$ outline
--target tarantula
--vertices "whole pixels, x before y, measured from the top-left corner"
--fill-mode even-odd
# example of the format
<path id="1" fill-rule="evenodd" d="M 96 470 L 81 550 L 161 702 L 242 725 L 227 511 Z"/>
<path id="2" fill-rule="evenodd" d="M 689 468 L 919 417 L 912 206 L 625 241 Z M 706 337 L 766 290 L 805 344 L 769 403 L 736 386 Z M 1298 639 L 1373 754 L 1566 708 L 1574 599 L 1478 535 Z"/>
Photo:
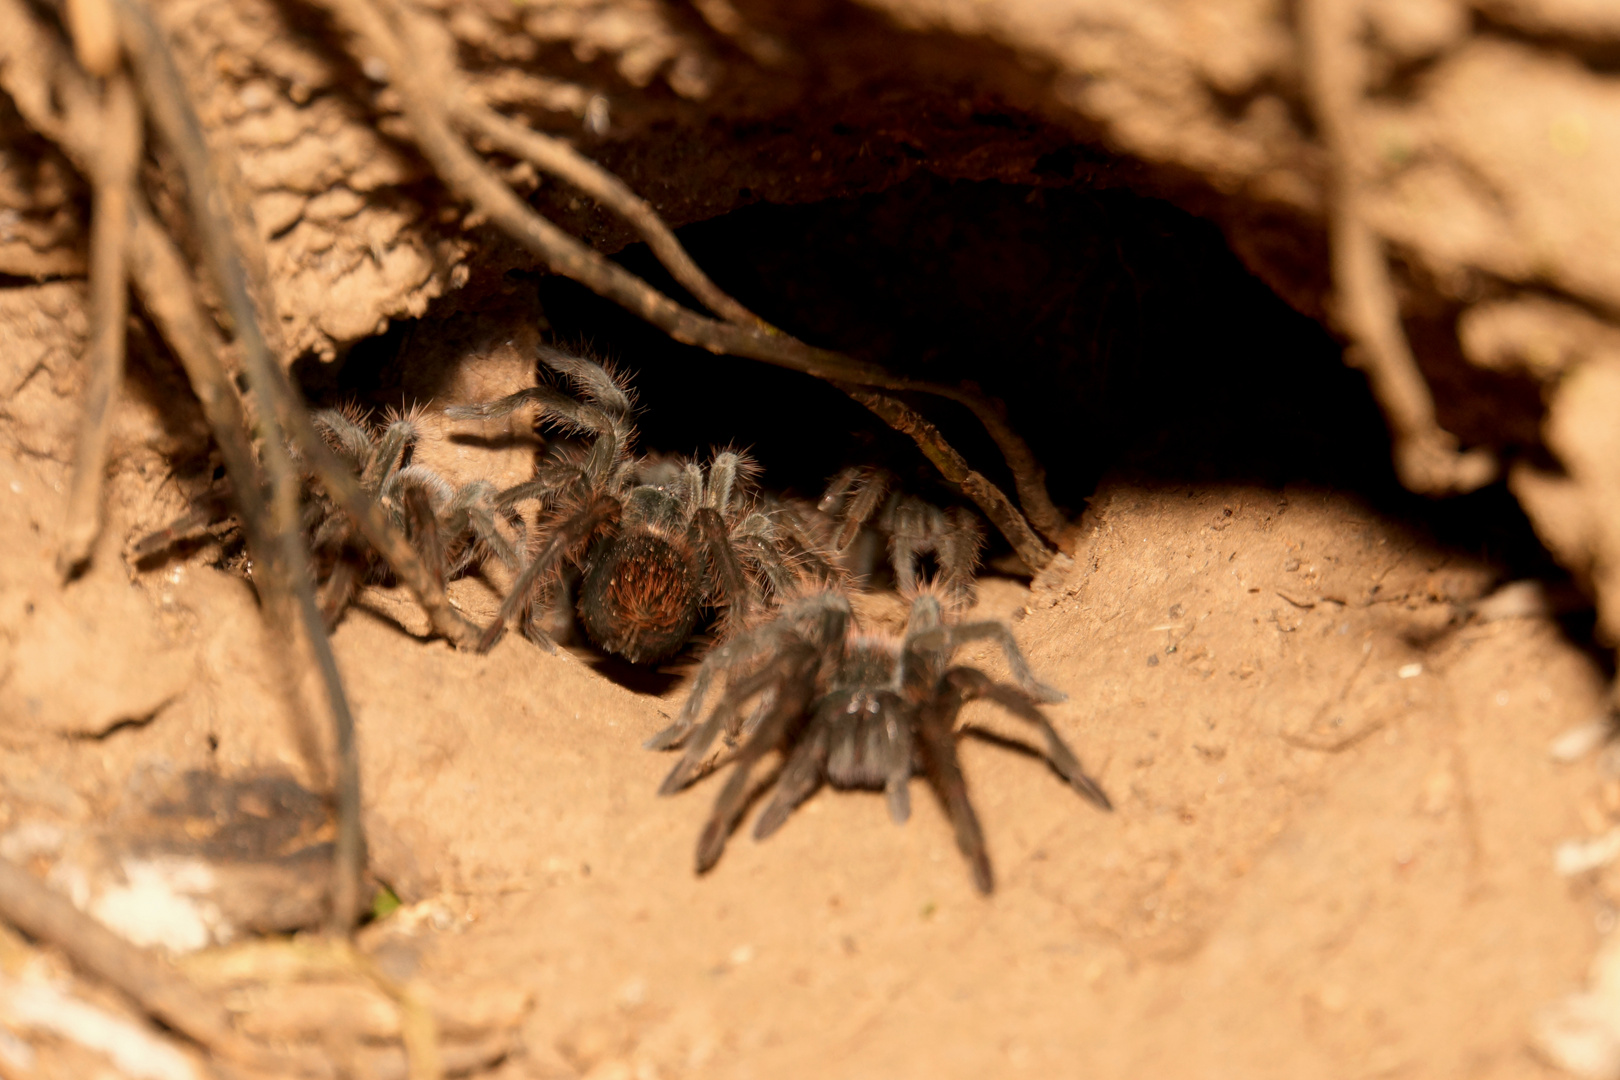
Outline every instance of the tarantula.
<path id="1" fill-rule="evenodd" d="M 317 430 L 359 478 L 362 487 L 421 553 L 426 563 L 445 579 L 460 574 L 492 553 L 511 566 L 519 561 L 515 550 L 496 525 L 495 486 L 487 481 L 476 481 L 457 488 L 428 468 L 409 462 L 419 434 L 417 413 L 388 414 L 382 424 L 374 423 L 355 406 L 317 411 L 311 416 Z M 320 606 L 330 627 L 347 607 L 358 585 L 387 575 L 383 561 L 360 536 L 347 515 L 333 503 L 311 477 L 304 478 L 303 522 L 320 588 Z M 133 548 L 136 558 L 143 558 L 222 520 L 230 491 L 214 489 L 194 512 L 143 538 Z"/>
<path id="2" fill-rule="evenodd" d="M 837 572 L 802 523 L 782 505 L 760 501 L 753 489 L 754 463 L 737 451 L 717 451 L 706 469 L 697 462 L 641 458 L 633 455 L 632 403 L 625 381 L 595 362 L 541 346 L 541 363 L 571 384 L 578 399 L 553 386 L 537 386 L 489 403 L 451 408 L 446 415 L 459 418 L 499 418 L 531 404 L 540 406 L 539 420 L 564 433 L 587 437 L 585 446 L 556 444 L 541 459 L 534 479 L 501 493 L 495 502 L 502 508 L 535 499 L 541 508 L 529 542 L 530 556 L 479 647 L 490 648 L 520 607 L 554 595 L 567 569 L 580 573 L 576 610 L 586 632 L 601 648 L 639 664 L 655 664 L 673 655 L 690 639 L 705 609 L 720 612 L 722 635 L 736 634 L 767 596 L 784 594 L 809 576 L 833 580 Z M 547 641 L 530 616 L 526 630 L 532 638 Z"/>
<path id="3" fill-rule="evenodd" d="M 1076 791 L 1106 811 L 1112 805 L 1039 709 L 1038 703 L 1063 700 L 1066 695 L 1037 681 L 1007 627 L 997 620 L 947 624 L 939 598 L 929 590 L 916 595 L 901 639 L 862 633 L 842 592 L 827 590 L 783 604 L 775 618 L 738 636 L 706 656 L 677 721 L 647 742 L 648 749 L 687 748 L 660 788 L 660 795 L 675 794 L 700 777 L 715 739 L 723 733 L 736 748 L 729 757 L 735 764 L 699 837 L 695 863 L 699 874 L 714 866 L 750 799 L 749 778 L 754 765 L 769 751 L 779 750 L 785 760 L 770 799 L 754 826 L 756 840 L 768 837 L 825 782 L 838 789 L 883 789 L 891 818 L 901 824 L 910 817 L 909 779 L 919 771 L 929 780 L 951 823 L 980 893 L 990 894 L 994 878 L 979 822 L 970 800 L 956 750 L 958 711 L 970 700 L 987 699 L 1035 726 L 1044 738 L 1047 761 Z M 995 682 L 973 667 L 951 664 L 955 652 L 967 642 L 989 639 L 1002 647 L 1015 685 Z M 723 671 L 728 683 L 707 719 L 697 724 L 714 677 Z"/>
<path id="4" fill-rule="evenodd" d="M 842 470 L 831 481 L 817 509 L 839 522 L 834 547 L 858 576 L 865 576 L 876 556 L 861 553 L 853 547 L 866 525 L 887 539 L 888 554 L 899 591 L 908 597 L 917 593 L 919 556 L 932 553 L 939 569 L 933 581 L 956 611 L 971 606 L 975 592 L 974 574 L 985 539 L 978 517 L 964 507 L 939 508 L 920 498 L 897 491 L 895 475 L 881 468 L 858 467 Z"/>
<path id="5" fill-rule="evenodd" d="M 459 575 L 491 553 L 513 567 L 519 560 L 515 549 L 496 525 L 495 485 L 482 479 L 457 488 L 433 471 L 409 460 L 419 434 L 418 413 L 388 414 L 382 427 L 369 422 L 353 408 L 320 410 L 311 416 L 318 431 L 359 478 L 362 487 L 422 554 L 426 564 L 444 579 Z M 305 513 L 312 557 L 324 580 L 321 602 L 329 623 L 345 608 L 357 585 L 386 575 L 383 561 L 360 536 L 349 518 L 316 489 Z"/>

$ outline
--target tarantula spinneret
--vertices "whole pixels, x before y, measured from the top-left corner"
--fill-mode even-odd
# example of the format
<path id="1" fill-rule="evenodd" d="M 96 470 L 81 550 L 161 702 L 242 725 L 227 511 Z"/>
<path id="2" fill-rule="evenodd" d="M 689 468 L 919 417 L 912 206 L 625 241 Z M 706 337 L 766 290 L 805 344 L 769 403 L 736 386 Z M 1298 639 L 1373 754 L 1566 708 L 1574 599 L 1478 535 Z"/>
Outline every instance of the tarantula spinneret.
<path id="1" fill-rule="evenodd" d="M 535 499 L 541 508 L 530 541 L 531 555 L 479 646 L 488 649 L 521 607 L 556 593 L 567 567 L 580 572 L 576 611 L 588 635 L 602 648 L 641 665 L 667 660 L 690 639 L 705 609 L 721 612 L 723 634 L 736 633 L 766 596 L 792 588 L 813 571 L 831 579 L 832 566 L 782 509 L 762 508 L 753 488 L 754 463 L 732 450 L 717 452 L 706 469 L 695 461 L 650 460 L 633 455 L 632 403 L 624 381 L 593 361 L 541 346 L 541 363 L 571 384 L 578 398 L 552 386 L 535 386 L 494 402 L 448 409 L 451 418 L 492 418 L 539 405 L 539 421 L 563 433 L 587 437 L 586 446 L 553 445 L 540 462 L 534 479 L 499 494 L 501 507 Z M 529 636 L 545 642 L 532 617 L 526 622 Z"/>
<path id="2" fill-rule="evenodd" d="M 910 816 L 908 781 L 918 771 L 928 779 L 953 826 L 957 845 L 969 863 L 975 885 L 985 895 L 993 890 L 992 867 L 957 754 L 959 710 L 970 700 L 987 699 L 1033 725 L 1043 737 L 1047 761 L 1078 793 L 1107 811 L 1112 805 L 1041 711 L 1038 703 L 1064 700 L 1064 694 L 1036 680 L 1006 625 L 993 620 L 954 624 L 946 622 L 938 597 L 926 590 L 915 597 L 902 638 L 862 634 L 843 593 L 827 590 L 785 603 L 773 619 L 736 637 L 704 658 L 680 717 L 646 744 L 653 750 L 685 746 L 685 753 L 663 783 L 659 794 L 674 794 L 699 778 L 717 736 L 739 744 L 729 757 L 734 765 L 699 838 L 696 863 L 699 874 L 713 867 L 748 803 L 750 771 L 773 749 L 785 758 L 771 797 L 755 823 L 755 839 L 768 837 L 825 782 L 836 788 L 884 790 L 891 818 L 901 824 Z M 1001 646 L 1014 683 L 998 683 L 973 667 L 952 664 L 954 653 L 966 643 L 982 639 Z M 715 675 L 725 673 L 726 686 L 706 720 L 697 723 Z"/>

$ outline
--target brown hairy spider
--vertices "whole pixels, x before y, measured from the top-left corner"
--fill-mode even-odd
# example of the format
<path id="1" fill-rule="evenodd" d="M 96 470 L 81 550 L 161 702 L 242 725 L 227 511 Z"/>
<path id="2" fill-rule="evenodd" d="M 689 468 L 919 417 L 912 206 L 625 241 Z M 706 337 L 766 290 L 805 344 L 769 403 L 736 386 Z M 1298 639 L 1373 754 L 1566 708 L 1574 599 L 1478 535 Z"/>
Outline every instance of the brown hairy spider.
<path id="1" fill-rule="evenodd" d="M 496 486 L 488 481 L 473 481 L 458 489 L 432 470 L 409 461 L 419 435 L 418 412 L 386 413 L 383 425 L 372 422 L 354 407 L 318 411 L 311 416 L 319 433 L 357 475 L 363 490 L 382 508 L 395 526 L 401 529 L 441 580 L 460 575 L 492 554 L 514 567 L 519 559 L 514 548 L 497 527 Z M 349 517 L 329 501 L 317 486 L 309 482 L 310 498 L 305 515 L 314 564 L 322 581 L 321 606 L 330 624 L 345 609 L 357 585 L 385 581 L 388 569 L 379 555 L 361 538 Z"/>
<path id="2" fill-rule="evenodd" d="M 476 481 L 457 488 L 433 471 L 409 461 L 419 434 L 418 413 L 386 412 L 381 424 L 371 419 L 356 405 L 313 412 L 311 419 L 320 435 L 359 479 L 361 487 L 405 535 L 442 580 L 464 573 L 492 554 L 515 567 L 517 552 L 496 525 L 496 487 L 488 481 Z M 303 476 L 303 524 L 310 546 L 322 613 L 329 627 L 343 614 L 359 585 L 387 580 L 387 564 L 362 538 L 347 515 L 330 500 L 311 475 Z M 142 559 L 227 518 L 228 489 L 215 488 L 198 509 L 137 542 L 132 552 Z"/>
<path id="3" fill-rule="evenodd" d="M 713 868 L 750 799 L 749 778 L 754 765 L 772 749 L 785 759 L 771 798 L 755 823 L 755 839 L 767 838 L 825 782 L 838 789 L 884 790 L 891 818 L 901 824 L 910 816 L 909 779 L 919 771 L 928 779 L 953 826 L 957 845 L 970 864 L 975 886 L 986 895 L 993 890 L 992 868 L 957 755 L 957 715 L 967 701 L 987 699 L 1035 726 L 1044 738 L 1046 760 L 1077 792 L 1107 811 L 1112 805 L 1039 709 L 1038 703 L 1064 700 L 1066 695 L 1036 680 L 1006 625 L 996 620 L 947 624 L 939 598 L 927 590 L 916 596 L 902 638 L 862 634 L 844 593 L 827 590 L 784 603 L 775 618 L 732 639 L 706 656 L 678 720 L 646 743 L 650 749 L 687 748 L 662 785 L 659 794 L 675 794 L 702 776 L 713 741 L 724 732 L 728 743 L 742 740 L 729 759 L 736 763 L 700 836 L 695 860 L 699 874 Z M 999 643 L 1016 685 L 995 682 L 973 667 L 951 664 L 957 649 L 976 639 Z M 725 672 L 727 687 L 702 725 L 696 723 L 715 675 Z"/>
<path id="4" fill-rule="evenodd" d="M 489 649 L 521 607 L 553 596 L 569 568 L 580 572 L 576 612 L 589 637 L 605 650 L 639 664 L 657 663 L 673 655 L 691 638 L 705 609 L 720 612 L 722 635 L 737 633 L 766 598 L 798 587 L 807 575 L 833 580 L 837 571 L 786 506 L 761 502 L 752 485 L 756 467 L 748 457 L 731 450 L 716 452 L 707 468 L 692 460 L 655 460 L 633 456 L 632 402 L 624 380 L 595 362 L 541 346 L 541 363 L 571 383 L 578 399 L 553 386 L 532 387 L 493 402 L 449 409 L 447 415 L 458 418 L 500 418 L 526 406 L 540 405 L 539 420 L 564 433 L 588 437 L 586 446 L 553 445 L 539 463 L 535 479 L 501 493 L 495 503 L 504 508 L 532 498 L 541 508 L 529 545 L 531 555 L 479 646 Z M 531 639 L 550 644 L 530 615 L 524 628 Z"/>
<path id="5" fill-rule="evenodd" d="M 907 597 L 917 595 L 919 556 L 933 553 L 938 569 L 933 581 L 953 611 L 971 607 L 976 591 L 974 577 L 985 538 L 978 517 L 964 507 L 940 508 L 895 488 L 896 476 L 882 468 L 859 467 L 842 470 L 831 480 L 818 508 L 839 522 L 834 547 L 847 562 L 867 562 L 852 547 L 866 525 L 885 538 L 898 590 Z M 871 566 L 850 568 L 861 577 Z"/>

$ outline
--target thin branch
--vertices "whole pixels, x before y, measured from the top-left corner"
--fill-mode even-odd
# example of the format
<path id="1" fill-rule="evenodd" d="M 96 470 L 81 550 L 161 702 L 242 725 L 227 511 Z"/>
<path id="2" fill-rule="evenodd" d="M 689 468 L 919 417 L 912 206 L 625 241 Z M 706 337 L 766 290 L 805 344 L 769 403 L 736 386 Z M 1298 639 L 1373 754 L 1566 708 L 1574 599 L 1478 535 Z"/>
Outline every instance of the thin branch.
<path id="1" fill-rule="evenodd" d="M 284 432 L 283 416 L 302 410 L 285 392 L 284 378 L 263 337 L 235 239 L 229 208 L 215 175 L 199 123 L 163 36 L 139 0 L 115 0 L 120 30 L 154 126 L 173 151 L 184 175 L 191 212 L 203 242 L 205 259 L 219 289 L 238 345 L 244 354 L 244 369 L 250 388 L 264 406 L 258 410 L 261 450 L 270 492 L 269 570 L 281 593 L 290 598 L 316 664 L 330 710 L 338 757 L 338 821 L 330 928 L 337 933 L 350 933 L 361 908 L 365 847 L 361 821 L 360 782 L 353 718 L 314 594 L 312 572 L 300 520 L 300 484 Z"/>
<path id="2" fill-rule="evenodd" d="M 450 114 L 456 124 L 487 140 L 495 148 L 569 184 L 624 218 L 642 237 L 657 258 L 692 296 L 714 313 L 732 324 L 778 333 L 771 325 L 724 292 L 700 269 L 656 211 L 617 177 L 562 141 L 529 128 L 467 98 L 464 93 L 454 98 Z"/>
<path id="3" fill-rule="evenodd" d="M 1035 534 L 1001 490 L 969 466 L 968 462 L 948 444 L 933 424 L 897 399 L 856 387 L 840 385 L 841 389 L 881 418 L 893 428 L 911 438 L 947 480 L 957 485 L 980 505 L 998 528 L 1007 536 L 1017 554 L 1033 572 L 1038 573 L 1052 561 L 1053 553 Z"/>
<path id="4" fill-rule="evenodd" d="M 8 860 L 0 859 L 0 918 L 36 940 L 61 950 L 75 967 L 117 989 L 135 1003 L 143 1012 L 225 1059 L 285 1075 L 295 1067 L 292 1062 L 252 1044 L 235 1031 L 224 1006 L 200 993 L 189 981 L 169 968 L 158 956 L 130 944 Z"/>
<path id="5" fill-rule="evenodd" d="M 99 143 L 92 164 L 92 215 L 89 277 L 91 333 L 86 357 L 90 371 L 78 437 L 58 569 L 66 578 L 87 564 L 103 524 L 103 491 L 112 407 L 123 379 L 128 308 L 127 246 L 131 215 L 131 197 L 142 146 L 142 126 L 138 104 L 127 76 L 120 72 L 105 81 Z"/>
<path id="6" fill-rule="evenodd" d="M 219 360 L 223 346 L 196 300 L 184 260 L 137 190 L 133 192 L 131 206 L 133 224 L 129 242 L 129 273 L 147 309 L 184 366 L 222 453 L 250 547 L 262 552 L 267 517 L 259 474 L 240 400 Z M 54 35 L 47 32 L 17 0 L 0 0 L 0 82 L 32 129 L 54 142 L 82 171 L 89 173 L 97 156 L 97 132 L 101 131 L 100 102 L 88 79 L 76 69 Z"/>
<path id="7" fill-rule="evenodd" d="M 1439 427 L 1432 395 L 1405 337 L 1383 240 L 1367 219 L 1355 119 L 1364 82 L 1363 61 L 1358 42 L 1360 6 L 1332 0 L 1301 0 L 1299 23 L 1306 59 L 1308 91 L 1332 165 L 1329 199 L 1329 220 L 1336 317 L 1352 343 L 1345 359 L 1363 370 L 1390 429 L 1396 473 L 1408 488 L 1424 493 L 1469 492 L 1495 479 L 1500 468 L 1493 454 L 1482 448 L 1459 454 L 1457 437 Z"/>
<path id="8" fill-rule="evenodd" d="M 763 361 L 836 383 L 933 394 L 965 405 L 982 421 L 1018 478 L 1021 497 L 1026 490 L 1038 492 L 1027 504 L 1054 534 L 1062 519 L 1044 493 L 1044 483 L 1028 469 L 1034 454 L 981 397 L 959 388 L 893 376 L 882 368 L 830 350 L 816 348 L 778 330 L 759 328 L 763 320 L 749 314 L 749 325 L 733 325 L 693 313 L 557 227 L 527 206 L 454 131 L 442 97 L 417 76 L 420 65 L 378 6 L 367 0 L 318 0 L 344 28 L 359 38 L 369 58 L 382 60 L 420 150 L 449 189 L 544 261 L 554 272 L 578 282 L 656 326 L 677 341 L 715 352 Z M 1006 499 L 985 501 L 981 489 L 963 490 L 1001 527 Z"/>

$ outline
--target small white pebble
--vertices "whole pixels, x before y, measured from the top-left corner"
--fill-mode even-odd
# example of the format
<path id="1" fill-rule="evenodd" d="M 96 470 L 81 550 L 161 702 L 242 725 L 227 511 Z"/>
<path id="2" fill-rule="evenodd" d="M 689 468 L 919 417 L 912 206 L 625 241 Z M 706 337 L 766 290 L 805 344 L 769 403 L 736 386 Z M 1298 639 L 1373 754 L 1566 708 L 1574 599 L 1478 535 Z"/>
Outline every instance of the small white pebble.
<path id="1" fill-rule="evenodd" d="M 362 64 L 362 70 L 366 77 L 375 82 L 382 83 L 386 82 L 388 78 L 388 68 L 386 62 L 379 57 L 371 56 L 365 59 Z"/>
<path id="2" fill-rule="evenodd" d="M 1608 833 L 1590 840 L 1572 840 L 1560 844 L 1555 851 L 1555 869 L 1560 876 L 1569 877 L 1579 875 L 1604 866 L 1620 857 L 1620 829 L 1613 829 Z"/>
<path id="3" fill-rule="evenodd" d="M 1553 739 L 1549 745 L 1549 754 L 1555 762 L 1568 763 L 1582 759 L 1603 744 L 1610 736 L 1613 726 L 1606 716 L 1600 716 L 1565 730 Z"/>
<path id="4" fill-rule="evenodd" d="M 9 485 L 11 491 L 16 494 L 21 494 L 23 490 L 21 483 L 15 480 L 12 480 Z"/>
<path id="5" fill-rule="evenodd" d="M 1495 696 L 1495 701 L 1498 706 L 1506 706 L 1510 700 L 1509 692 L 1505 691 L 1498 691 Z"/>
<path id="6" fill-rule="evenodd" d="M 594 135 L 599 136 L 606 135 L 610 127 L 610 110 L 607 98 L 601 95 L 595 95 L 589 101 L 586 108 L 584 119 L 584 125 L 587 131 Z"/>
<path id="7" fill-rule="evenodd" d="M 735 966 L 747 965 L 754 957 L 755 951 L 752 945 L 742 944 L 733 949 L 730 955 L 730 962 Z"/>
<path id="8" fill-rule="evenodd" d="M 1402 679 L 1408 679 L 1416 677 L 1422 674 L 1423 668 L 1422 663 L 1410 663 L 1399 668 L 1397 672 L 1398 677 Z"/>

